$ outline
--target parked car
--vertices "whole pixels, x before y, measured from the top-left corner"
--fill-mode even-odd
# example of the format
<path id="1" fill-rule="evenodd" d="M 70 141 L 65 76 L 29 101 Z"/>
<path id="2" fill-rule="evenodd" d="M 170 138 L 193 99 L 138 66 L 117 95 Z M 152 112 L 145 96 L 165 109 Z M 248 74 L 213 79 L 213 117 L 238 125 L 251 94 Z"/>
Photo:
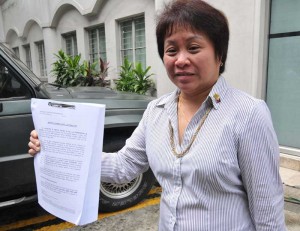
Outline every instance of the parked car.
<path id="1" fill-rule="evenodd" d="M 0 43 L 0 208 L 26 202 L 27 201 L 36 200 L 36 187 L 33 163 L 33 158 L 27 153 L 30 131 L 34 129 L 30 108 L 31 98 L 36 98 L 53 99 L 62 101 L 98 103 L 106 105 L 105 127 L 104 134 L 103 150 L 107 152 L 113 152 L 119 150 L 124 144 L 126 139 L 130 136 L 140 120 L 147 105 L 152 98 L 151 97 L 128 93 L 117 92 L 107 88 L 95 87 L 75 87 L 65 88 L 47 83 L 42 83 L 12 51 Z M 149 191 L 155 181 L 152 171 L 150 169 L 132 181 L 125 184 L 119 184 L 101 183 L 99 209 L 102 211 L 115 211 L 129 207 L 141 201 Z"/>

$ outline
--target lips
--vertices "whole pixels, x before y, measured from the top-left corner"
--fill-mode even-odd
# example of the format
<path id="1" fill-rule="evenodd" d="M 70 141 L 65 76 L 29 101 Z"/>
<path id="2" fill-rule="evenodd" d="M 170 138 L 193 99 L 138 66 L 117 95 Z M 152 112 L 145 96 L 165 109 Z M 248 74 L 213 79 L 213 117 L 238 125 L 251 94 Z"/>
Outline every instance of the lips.
<path id="1" fill-rule="evenodd" d="M 189 82 L 193 81 L 194 77 L 194 74 L 190 72 L 176 72 L 174 77 L 178 83 L 184 84 L 191 83 Z"/>
<path id="2" fill-rule="evenodd" d="M 191 76 L 195 74 L 188 72 L 176 72 L 175 75 L 177 77 L 187 76 Z"/>

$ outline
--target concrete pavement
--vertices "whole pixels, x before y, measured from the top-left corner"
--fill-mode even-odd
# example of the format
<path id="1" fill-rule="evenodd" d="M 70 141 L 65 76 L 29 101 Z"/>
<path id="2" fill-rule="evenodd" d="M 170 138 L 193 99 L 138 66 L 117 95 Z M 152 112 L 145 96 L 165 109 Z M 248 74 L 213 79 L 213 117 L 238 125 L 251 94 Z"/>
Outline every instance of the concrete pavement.
<path id="1" fill-rule="evenodd" d="M 288 231 L 299 231 L 300 229 L 300 171 L 298 171 L 282 167 L 280 169 L 280 174 L 284 185 L 285 199 L 285 218 L 286 224 Z"/>
<path id="2" fill-rule="evenodd" d="M 158 220 L 159 216 L 159 205 L 154 205 L 148 207 L 114 216 L 102 219 L 86 226 L 81 227 L 79 226 L 67 230 L 72 231 L 99 230 L 104 231 L 124 231 L 128 230 L 137 231 L 157 231 Z M 285 199 L 285 216 L 286 226 L 288 231 L 300 231 L 300 158 L 282 154 L 281 157 L 281 161 L 280 174 L 284 185 Z M 298 199 L 299 203 L 295 203 Z"/>
<path id="3" fill-rule="evenodd" d="M 141 209 L 124 213 L 118 215 L 105 218 L 83 227 L 74 227 L 67 230 L 72 231 L 93 231 L 97 230 L 106 231 L 124 231 L 128 230 L 137 231 L 157 231 L 158 226 L 159 210 L 159 205 L 153 205 Z M 288 168 L 280 167 L 280 173 L 281 177 L 284 184 L 285 196 L 287 198 L 298 198 L 300 201 L 300 171 L 293 170 Z M 289 231 L 300 231 L 300 204 L 296 204 L 285 201 L 285 218 L 287 229 Z"/>

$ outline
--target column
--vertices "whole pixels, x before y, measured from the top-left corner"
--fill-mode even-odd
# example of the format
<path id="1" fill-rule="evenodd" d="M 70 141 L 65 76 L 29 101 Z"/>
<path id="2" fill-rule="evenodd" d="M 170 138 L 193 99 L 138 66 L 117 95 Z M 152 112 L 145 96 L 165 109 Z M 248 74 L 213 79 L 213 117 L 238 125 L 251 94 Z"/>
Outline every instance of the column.
<path id="1" fill-rule="evenodd" d="M 56 60 L 54 53 L 55 54 L 56 54 L 60 48 L 59 44 L 61 43 L 57 40 L 59 40 L 57 37 L 55 28 L 45 27 L 43 29 L 44 44 L 45 50 L 46 63 L 47 69 L 48 82 L 50 82 L 50 83 L 55 81 L 55 77 L 51 74 L 52 65 Z"/>

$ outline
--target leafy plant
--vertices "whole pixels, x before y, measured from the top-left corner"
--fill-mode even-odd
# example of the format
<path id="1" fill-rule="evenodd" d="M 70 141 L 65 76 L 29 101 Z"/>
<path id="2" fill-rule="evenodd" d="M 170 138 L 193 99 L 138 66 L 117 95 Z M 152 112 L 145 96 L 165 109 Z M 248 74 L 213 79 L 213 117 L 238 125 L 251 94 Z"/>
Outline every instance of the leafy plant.
<path id="1" fill-rule="evenodd" d="M 66 66 L 66 61 L 68 57 L 67 56 L 61 49 L 60 51 L 59 49 L 58 54 L 54 54 L 58 60 L 51 65 L 53 66 L 51 72 L 55 75 L 58 80 L 54 81 L 56 82 L 60 82 L 60 78 L 61 80 L 62 76 L 65 76 L 66 72 L 67 64 Z"/>
<path id="2" fill-rule="evenodd" d="M 141 63 L 137 63 L 135 67 L 135 69 L 133 69 L 133 71 L 135 75 L 134 87 L 134 92 L 138 93 L 139 94 L 146 94 L 147 91 L 153 86 L 153 82 L 148 78 L 154 74 L 148 74 L 148 70 L 149 71 L 151 67 L 149 66 L 144 70 Z"/>
<path id="3" fill-rule="evenodd" d="M 132 62 L 131 64 L 127 58 L 126 60 L 125 58 L 124 63 L 121 67 L 120 77 L 116 82 L 116 89 L 120 91 L 132 92 L 134 91 L 133 87 L 134 81 L 134 73 L 132 69 Z"/>
<path id="4" fill-rule="evenodd" d="M 84 60 L 82 63 L 80 62 L 81 56 L 80 54 L 73 57 L 66 54 L 60 49 L 56 55 L 57 61 L 52 64 L 53 67 L 51 72 L 56 76 L 55 83 L 61 86 L 99 86 L 104 87 L 110 83 L 104 79 L 107 77 L 108 63 L 104 61 L 100 58 L 99 63 L 95 62 L 91 64 L 89 61 Z M 97 65 L 99 65 L 99 69 L 97 69 Z"/>
<path id="5" fill-rule="evenodd" d="M 56 77 L 55 83 L 56 83 L 62 86 L 76 86 L 81 84 L 80 78 L 84 73 L 85 69 L 83 64 L 80 64 L 81 55 L 75 55 L 74 57 L 66 55 L 62 50 L 58 50 L 58 54 L 55 54 L 58 60 L 52 64 L 53 66 L 52 71 L 51 71 Z"/>
<path id="6" fill-rule="evenodd" d="M 149 66 L 144 70 L 141 63 L 137 63 L 133 69 L 133 63 L 130 63 L 128 59 L 124 59 L 124 63 L 121 67 L 120 78 L 116 80 L 116 89 L 121 91 L 132 92 L 140 94 L 146 94 L 146 93 L 150 88 L 154 87 L 154 83 L 153 82 L 150 78 L 153 74 L 148 74 L 149 71 L 151 67 Z"/>
<path id="7" fill-rule="evenodd" d="M 109 83 L 110 82 L 105 80 L 105 79 L 107 76 L 108 67 L 109 63 L 105 61 L 103 61 L 100 57 L 99 62 L 99 71 L 96 69 L 98 62 L 95 62 L 91 64 L 90 62 L 84 61 L 85 71 L 82 81 L 82 85 L 87 86 L 99 86 L 104 87 L 108 85 Z"/>

